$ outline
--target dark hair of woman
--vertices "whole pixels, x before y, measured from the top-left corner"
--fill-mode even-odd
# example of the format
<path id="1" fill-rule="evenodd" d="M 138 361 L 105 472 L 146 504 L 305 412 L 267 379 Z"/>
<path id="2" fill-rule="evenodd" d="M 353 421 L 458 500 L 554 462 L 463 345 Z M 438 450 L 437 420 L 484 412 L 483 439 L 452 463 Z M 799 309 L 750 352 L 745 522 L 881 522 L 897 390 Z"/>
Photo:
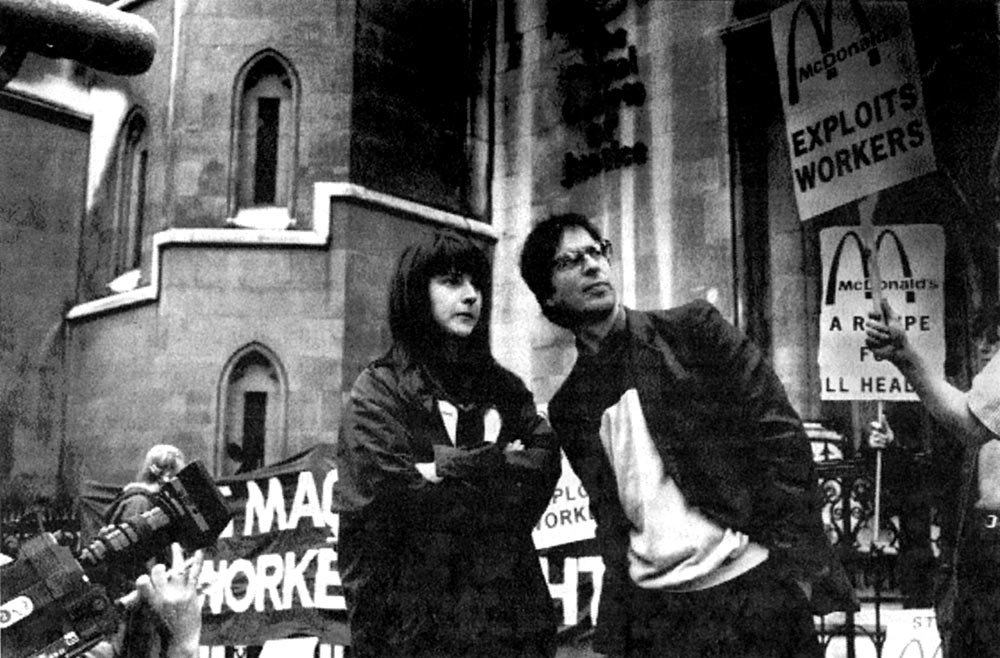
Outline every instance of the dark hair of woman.
<path id="1" fill-rule="evenodd" d="M 455 368 L 462 365 L 473 366 L 492 362 L 489 346 L 489 296 L 491 285 L 491 267 L 484 251 L 470 239 L 450 231 L 442 231 L 434 234 L 432 238 L 407 247 L 398 260 L 391 284 L 389 300 L 389 324 L 395 353 L 405 364 L 425 364 L 438 379 L 449 379 L 469 368 Z M 431 278 L 451 273 L 468 274 L 473 284 L 483 296 L 482 311 L 479 320 L 470 336 L 461 341 L 456 361 L 452 359 L 445 343 L 449 339 L 433 318 L 429 293 Z"/>

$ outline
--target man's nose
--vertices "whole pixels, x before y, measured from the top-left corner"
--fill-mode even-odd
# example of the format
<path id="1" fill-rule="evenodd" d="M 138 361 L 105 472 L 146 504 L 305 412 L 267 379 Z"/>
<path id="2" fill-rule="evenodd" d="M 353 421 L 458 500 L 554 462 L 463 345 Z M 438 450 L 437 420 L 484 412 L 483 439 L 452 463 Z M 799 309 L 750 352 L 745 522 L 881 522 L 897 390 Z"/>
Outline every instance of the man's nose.
<path id="1" fill-rule="evenodd" d="M 589 272 L 600 269 L 603 265 L 604 261 L 602 257 L 593 253 L 585 252 L 583 255 L 582 268 L 584 272 Z"/>

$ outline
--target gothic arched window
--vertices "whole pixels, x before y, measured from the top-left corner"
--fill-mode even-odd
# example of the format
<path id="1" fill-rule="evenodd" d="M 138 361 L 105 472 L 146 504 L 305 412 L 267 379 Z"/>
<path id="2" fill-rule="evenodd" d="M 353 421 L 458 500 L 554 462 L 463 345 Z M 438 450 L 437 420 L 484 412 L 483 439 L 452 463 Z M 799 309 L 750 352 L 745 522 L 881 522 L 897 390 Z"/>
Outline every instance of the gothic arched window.
<path id="1" fill-rule="evenodd" d="M 243 67 L 236 81 L 234 120 L 235 167 L 234 186 L 235 215 L 248 210 L 272 208 L 281 208 L 290 217 L 292 210 L 297 132 L 298 82 L 290 63 L 275 51 L 268 50 L 258 54 Z"/>
<path id="2" fill-rule="evenodd" d="M 147 173 L 149 157 L 148 121 L 140 110 L 133 110 L 124 122 L 120 137 L 114 229 L 115 235 L 114 276 L 140 267 L 146 208 Z"/>
<path id="3" fill-rule="evenodd" d="M 222 428 L 219 450 L 219 475 L 231 475 L 251 471 L 282 458 L 286 383 L 282 371 L 276 357 L 264 345 L 252 344 L 238 351 L 230 360 L 223 375 L 220 399 L 222 406 L 220 415 Z"/>

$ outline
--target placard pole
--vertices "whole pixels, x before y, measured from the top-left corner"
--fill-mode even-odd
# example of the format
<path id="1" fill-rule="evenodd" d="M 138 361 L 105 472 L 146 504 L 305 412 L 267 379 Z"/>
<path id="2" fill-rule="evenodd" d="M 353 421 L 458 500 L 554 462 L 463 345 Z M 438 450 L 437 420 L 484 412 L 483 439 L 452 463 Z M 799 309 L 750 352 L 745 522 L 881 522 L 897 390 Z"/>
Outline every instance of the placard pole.
<path id="1" fill-rule="evenodd" d="M 878 259 L 878 246 L 874 237 L 873 215 L 878 197 L 877 193 L 858 200 L 857 205 L 860 222 L 860 231 L 864 247 L 863 251 L 864 271 L 867 276 L 866 284 L 871 293 L 874 312 L 882 314 L 882 282 Z M 872 548 L 877 547 L 880 533 L 881 519 L 882 448 L 877 448 L 876 455 L 873 527 L 872 532 Z M 877 421 L 880 428 L 884 427 L 884 400 L 877 399 Z"/>

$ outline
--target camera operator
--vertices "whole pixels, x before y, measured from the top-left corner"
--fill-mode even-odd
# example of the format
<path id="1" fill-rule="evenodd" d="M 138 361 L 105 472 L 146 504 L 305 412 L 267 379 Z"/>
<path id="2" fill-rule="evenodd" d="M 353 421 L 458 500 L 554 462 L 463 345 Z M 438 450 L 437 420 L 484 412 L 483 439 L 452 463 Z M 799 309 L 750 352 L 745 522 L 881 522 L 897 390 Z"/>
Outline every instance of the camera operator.
<path id="1" fill-rule="evenodd" d="M 164 485 L 174 479 L 186 464 L 186 459 L 180 449 L 168 444 L 158 444 L 149 449 L 135 477 L 134 481 L 124 486 L 105 512 L 104 522 L 108 525 L 112 526 L 141 515 L 157 505 L 156 497 Z M 118 565 L 118 569 L 110 575 L 108 584 L 109 594 L 115 598 L 131 590 L 136 578 L 148 572 L 155 562 L 167 563 L 171 556 L 164 550 L 148 559 L 130 560 Z"/>
<path id="2" fill-rule="evenodd" d="M 124 487 L 105 513 L 104 521 L 110 526 L 138 517 L 157 505 L 157 496 L 165 485 L 174 479 L 187 463 L 180 449 L 168 444 L 158 444 L 149 449 L 136 475 L 135 480 Z M 156 616 L 143 601 L 127 611 L 122 650 L 126 655 L 142 658 L 157 658 L 163 652 L 158 649 L 167 643 L 162 628 Z M 168 563 L 171 557 L 165 550 L 151 557 L 125 560 L 108 574 L 107 586 L 109 595 L 115 598 L 122 596 L 131 590 L 137 578 L 150 571 L 156 563 Z"/>

